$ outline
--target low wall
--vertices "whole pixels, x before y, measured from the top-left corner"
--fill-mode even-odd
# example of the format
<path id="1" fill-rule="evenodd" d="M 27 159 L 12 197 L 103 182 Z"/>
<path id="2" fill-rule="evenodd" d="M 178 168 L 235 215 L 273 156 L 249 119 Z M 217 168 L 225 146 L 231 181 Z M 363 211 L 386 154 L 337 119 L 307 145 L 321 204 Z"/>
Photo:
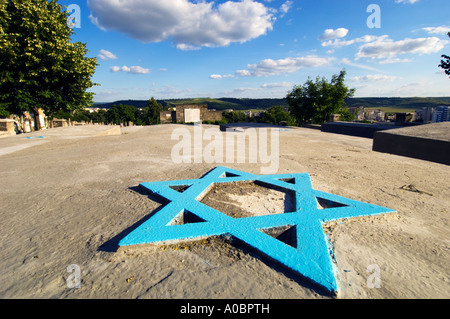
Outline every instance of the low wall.
<path id="1" fill-rule="evenodd" d="M 15 124 L 14 120 L 10 119 L 0 119 L 0 134 L 9 136 L 10 135 L 16 135 Z"/>
<path id="2" fill-rule="evenodd" d="M 379 131 L 388 130 L 393 128 L 393 125 L 373 124 L 354 123 L 348 122 L 333 122 L 327 123 L 322 124 L 321 129 L 322 132 L 340 134 L 368 138 L 373 138 L 375 133 Z"/>
<path id="3" fill-rule="evenodd" d="M 376 132 L 374 138 L 373 150 L 379 152 L 420 159 L 447 165 L 450 165 L 450 121 L 444 123 L 430 124 L 417 127 L 413 127 Z"/>
<path id="4" fill-rule="evenodd" d="M 207 111 L 202 113 L 202 121 L 205 121 L 216 122 L 222 121 L 223 116 L 223 112 L 221 111 L 217 111 L 207 110 Z"/>
<path id="5" fill-rule="evenodd" d="M 65 127 L 69 126 L 68 121 L 64 119 L 53 119 L 52 123 L 52 127 L 54 128 L 61 127 Z"/>

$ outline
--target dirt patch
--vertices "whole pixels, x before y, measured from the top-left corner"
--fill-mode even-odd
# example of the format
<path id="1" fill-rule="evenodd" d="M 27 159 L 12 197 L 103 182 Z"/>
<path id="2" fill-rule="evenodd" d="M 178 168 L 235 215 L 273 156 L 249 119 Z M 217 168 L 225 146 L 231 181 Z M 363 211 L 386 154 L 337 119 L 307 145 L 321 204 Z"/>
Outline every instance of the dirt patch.
<path id="1" fill-rule="evenodd" d="M 234 183 L 216 184 L 206 196 L 200 201 L 204 204 L 234 218 L 241 218 L 257 216 L 262 216 L 276 214 L 281 214 L 295 211 L 295 194 L 287 191 L 276 190 L 262 186 L 253 182 L 245 182 L 241 183 Z"/>

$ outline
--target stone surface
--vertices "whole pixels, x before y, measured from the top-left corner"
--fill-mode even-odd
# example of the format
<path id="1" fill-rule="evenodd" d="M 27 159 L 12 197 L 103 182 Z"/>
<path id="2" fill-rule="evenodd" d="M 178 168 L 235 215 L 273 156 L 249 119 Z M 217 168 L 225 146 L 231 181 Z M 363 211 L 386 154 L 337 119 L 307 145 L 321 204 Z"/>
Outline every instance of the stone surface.
<path id="1" fill-rule="evenodd" d="M 164 204 L 151 198 L 137 187 L 143 182 L 192 179 L 197 179 L 219 165 L 206 163 L 173 165 L 171 150 L 179 141 L 170 140 L 174 130 L 182 128 L 194 134 L 194 126 L 159 125 L 147 127 L 123 127 L 121 135 L 94 137 L 99 133 L 109 130 L 112 126 L 90 126 L 57 128 L 0 139 L 0 219 L 0 281 L 1 298 L 137 299 L 328 299 L 305 282 L 285 273 L 283 269 L 271 267 L 259 258 L 222 240 L 210 239 L 174 247 L 130 246 L 117 250 L 118 242 Z M 352 219 L 324 224 L 323 228 L 334 248 L 339 298 L 352 299 L 450 299 L 449 271 L 450 239 L 450 171 L 446 165 L 372 151 L 373 140 L 300 128 L 280 131 L 280 165 L 278 174 L 309 172 L 315 189 L 364 202 L 395 209 L 398 213 Z M 69 289 L 65 280 L 71 275 L 66 270 L 72 263 L 81 267 L 81 289 Z M 246 163 L 225 164 L 230 168 L 259 175 L 262 164 L 249 163 L 246 157 Z M 375 289 L 368 286 L 368 280 L 375 275 L 370 265 L 379 265 L 382 288 Z M 293 229 L 282 229 L 273 236 L 291 237 Z M 219 126 L 204 126 L 220 133 Z M 44 135 L 44 139 L 24 139 Z"/>
<path id="2" fill-rule="evenodd" d="M 450 165 L 450 122 L 444 122 L 442 123 L 437 123 L 391 130 L 375 133 L 373 148 L 374 151 L 404 156 L 443 164 Z"/>

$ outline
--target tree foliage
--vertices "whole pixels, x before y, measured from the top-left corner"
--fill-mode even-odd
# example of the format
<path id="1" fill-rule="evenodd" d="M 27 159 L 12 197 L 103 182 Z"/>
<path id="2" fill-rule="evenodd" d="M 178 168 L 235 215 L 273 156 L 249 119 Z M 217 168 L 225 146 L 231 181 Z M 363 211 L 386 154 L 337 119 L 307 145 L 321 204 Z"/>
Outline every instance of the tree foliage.
<path id="1" fill-rule="evenodd" d="M 253 120 L 247 115 L 242 111 L 235 111 L 229 112 L 231 111 L 227 111 L 223 112 L 223 121 L 227 123 L 241 123 L 252 122 Z"/>
<path id="2" fill-rule="evenodd" d="M 326 122 L 331 114 L 340 114 L 347 119 L 351 117 L 346 105 L 345 100 L 352 97 L 355 91 L 354 89 L 349 89 L 345 84 L 345 79 L 346 71 L 342 70 L 339 75 L 334 75 L 329 83 L 325 78 L 317 77 L 314 82 L 310 77 L 307 82 L 301 86 L 295 86 L 292 91 L 287 94 L 287 101 L 289 106 L 289 110 L 292 116 L 296 118 L 299 124 L 308 123 L 313 123 L 320 124 Z"/>
<path id="3" fill-rule="evenodd" d="M 25 111 L 33 111 L 38 108 L 42 108 L 49 116 L 61 111 L 71 111 L 92 105 L 93 94 L 85 91 L 95 85 L 91 80 L 97 65 L 97 59 L 84 57 L 88 52 L 84 43 L 77 42 L 72 43 L 70 38 L 74 31 L 67 24 L 68 13 L 54 0 L 0 0 L 0 104 L 7 110 L 12 113 L 20 114 Z"/>
<path id="4" fill-rule="evenodd" d="M 450 56 L 444 55 L 442 55 L 442 58 L 445 60 L 441 60 L 441 64 L 438 66 L 445 70 L 445 73 L 450 76 Z M 449 38 L 450 36 L 450 31 L 448 34 Z"/>
<path id="5" fill-rule="evenodd" d="M 163 110 L 163 108 L 161 104 L 159 104 L 153 97 L 149 100 L 148 105 L 148 107 L 143 109 L 142 112 L 142 116 L 144 124 L 145 125 L 151 125 L 160 124 L 160 114 Z"/>
<path id="6" fill-rule="evenodd" d="M 153 125 L 160 124 L 160 113 L 163 109 L 162 105 L 158 103 L 153 97 L 148 102 L 148 106 L 141 109 L 134 107 L 136 106 L 122 104 L 114 105 L 106 112 L 105 117 L 105 123 L 110 124 L 114 124 L 118 125 L 123 124 L 128 124 L 128 122 L 132 122 L 137 125 Z"/>
<path id="7" fill-rule="evenodd" d="M 280 125 L 281 122 L 285 122 L 287 126 L 295 126 L 296 124 L 296 120 L 289 112 L 285 111 L 283 107 L 281 106 L 274 106 L 272 107 L 271 107 L 265 112 L 260 115 L 258 121 L 263 123 L 267 123 L 276 125 Z"/>
<path id="8" fill-rule="evenodd" d="M 106 116 L 106 122 L 109 124 L 113 124 L 117 125 L 124 124 L 128 124 L 128 122 L 135 122 L 136 118 L 135 114 L 136 114 L 137 109 L 133 106 L 120 104 L 118 105 L 114 105 L 107 111 Z"/>

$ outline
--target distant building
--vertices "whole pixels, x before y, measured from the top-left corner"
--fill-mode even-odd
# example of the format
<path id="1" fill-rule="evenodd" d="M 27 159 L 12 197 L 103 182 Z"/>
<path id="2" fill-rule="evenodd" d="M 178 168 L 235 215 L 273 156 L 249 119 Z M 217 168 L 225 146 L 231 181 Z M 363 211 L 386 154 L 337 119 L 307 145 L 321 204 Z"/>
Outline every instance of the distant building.
<path id="1" fill-rule="evenodd" d="M 432 121 L 433 123 L 444 122 L 450 121 L 450 106 L 439 106 L 441 107 L 437 107 L 433 114 Z"/>
<path id="2" fill-rule="evenodd" d="M 384 122 L 385 120 L 385 112 L 381 110 L 370 110 L 366 112 L 366 119 L 370 121 Z"/>
<path id="3" fill-rule="evenodd" d="M 209 121 L 213 122 L 222 120 L 222 111 L 209 110 L 206 104 L 187 104 L 185 105 L 177 105 L 173 111 L 164 111 L 160 113 L 160 120 L 161 124 L 174 123 L 195 123 L 205 121 Z"/>
<path id="4" fill-rule="evenodd" d="M 98 112 L 98 111 L 103 109 L 99 108 L 85 108 L 85 110 L 90 112 L 91 113 Z"/>
<path id="5" fill-rule="evenodd" d="M 355 115 L 355 120 L 358 121 L 363 121 L 365 118 L 365 111 L 364 107 L 360 106 L 362 107 L 352 107 L 348 108 L 349 112 L 350 112 Z"/>
<path id="6" fill-rule="evenodd" d="M 400 125 L 401 124 L 406 123 L 410 123 L 414 121 L 415 113 L 396 113 L 396 123 Z"/>
<path id="7" fill-rule="evenodd" d="M 262 115 L 263 113 L 267 113 L 266 112 L 265 110 L 260 110 L 262 111 L 254 112 L 253 111 L 252 117 L 258 117 Z"/>
<path id="8" fill-rule="evenodd" d="M 415 120 L 418 122 L 420 122 L 427 123 L 432 122 L 433 116 L 433 114 L 435 110 L 435 108 L 431 107 L 425 107 L 418 110 L 416 110 Z"/>
<path id="9" fill-rule="evenodd" d="M 339 114 L 333 114 L 329 115 L 328 123 L 329 122 L 339 122 L 341 117 L 341 115 Z"/>

